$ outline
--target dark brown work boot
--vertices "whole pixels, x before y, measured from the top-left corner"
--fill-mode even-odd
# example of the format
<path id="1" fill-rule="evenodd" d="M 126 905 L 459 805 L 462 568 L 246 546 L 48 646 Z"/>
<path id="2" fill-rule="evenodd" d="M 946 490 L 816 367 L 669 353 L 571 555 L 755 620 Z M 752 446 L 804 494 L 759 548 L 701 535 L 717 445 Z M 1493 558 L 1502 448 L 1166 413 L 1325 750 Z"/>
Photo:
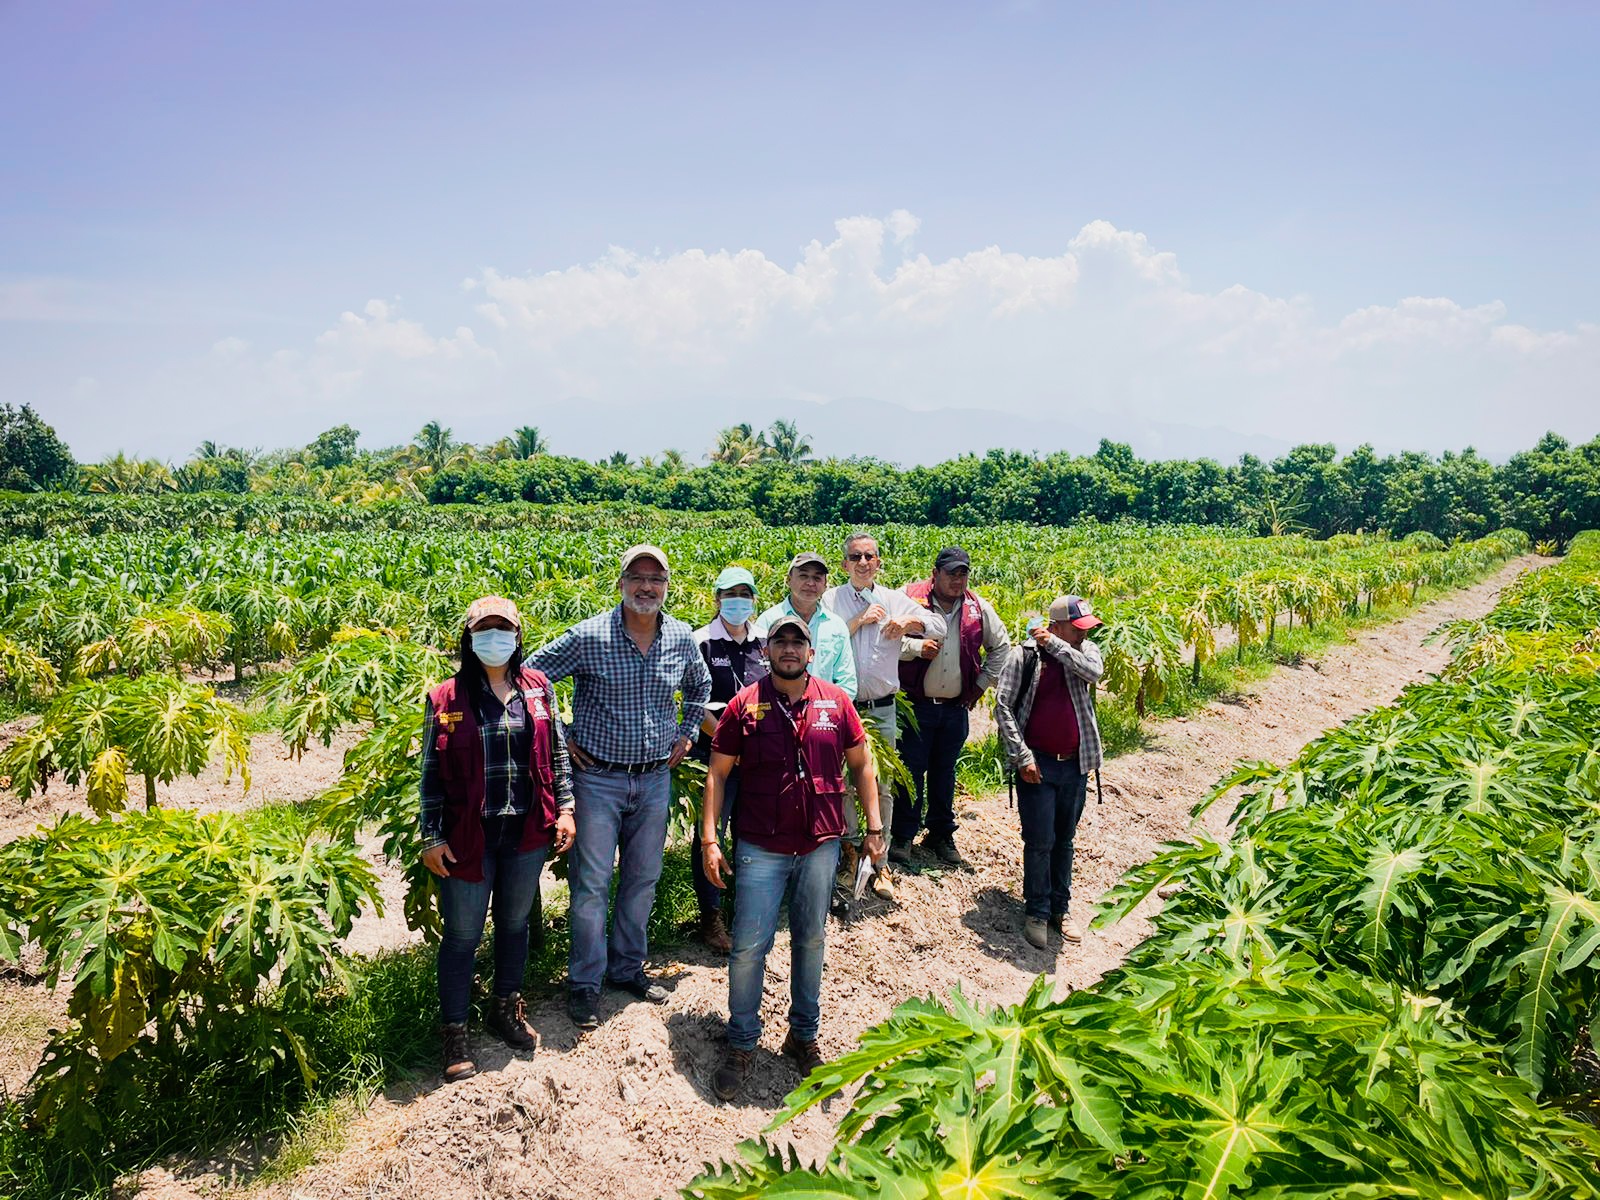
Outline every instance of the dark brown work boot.
<path id="1" fill-rule="evenodd" d="M 731 950 L 731 938 L 719 910 L 702 915 L 699 928 L 699 939 L 711 950 L 721 955 L 727 955 Z"/>
<path id="2" fill-rule="evenodd" d="M 800 1040 L 791 1029 L 783 1044 L 781 1052 L 796 1061 L 803 1079 L 826 1063 L 815 1040 Z"/>
<path id="3" fill-rule="evenodd" d="M 753 1051 L 734 1048 L 730 1047 L 712 1076 L 712 1086 L 718 1098 L 724 1101 L 732 1101 L 737 1097 L 747 1075 L 753 1058 Z"/>
<path id="4" fill-rule="evenodd" d="M 486 1028 L 500 1038 L 513 1049 L 527 1051 L 536 1050 L 540 1044 L 540 1037 L 526 1020 L 526 1006 L 521 996 L 515 993 L 506 997 L 495 996 L 490 1000 L 484 1024 Z"/>
<path id="5" fill-rule="evenodd" d="M 451 1083 L 473 1076 L 476 1072 L 476 1066 L 470 1055 L 467 1027 L 465 1023 L 447 1023 L 441 1025 L 442 1055 L 442 1068 L 445 1081 Z"/>

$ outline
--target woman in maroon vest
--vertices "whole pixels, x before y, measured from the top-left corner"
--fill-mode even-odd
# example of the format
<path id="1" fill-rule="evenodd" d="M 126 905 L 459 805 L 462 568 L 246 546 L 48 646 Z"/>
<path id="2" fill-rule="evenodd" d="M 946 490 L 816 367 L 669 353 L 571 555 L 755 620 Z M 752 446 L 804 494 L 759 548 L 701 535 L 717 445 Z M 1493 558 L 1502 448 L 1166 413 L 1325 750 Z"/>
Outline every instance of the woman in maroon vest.
<path id="1" fill-rule="evenodd" d="M 420 820 L 424 865 L 437 877 L 443 932 L 438 958 L 444 1077 L 452 1082 L 476 1073 L 468 1047 L 467 1022 L 474 958 L 491 905 L 495 924 L 495 979 L 484 1025 L 514 1049 L 536 1049 L 539 1037 L 527 1022 L 520 990 L 528 949 L 528 924 L 542 868 L 552 843 L 559 854 L 571 847 L 575 833 L 570 765 L 550 683 L 542 673 L 522 667 L 521 616 L 512 600 L 491 596 L 478 599 L 469 607 L 460 643 L 460 670 L 430 691 L 425 704 Z"/>

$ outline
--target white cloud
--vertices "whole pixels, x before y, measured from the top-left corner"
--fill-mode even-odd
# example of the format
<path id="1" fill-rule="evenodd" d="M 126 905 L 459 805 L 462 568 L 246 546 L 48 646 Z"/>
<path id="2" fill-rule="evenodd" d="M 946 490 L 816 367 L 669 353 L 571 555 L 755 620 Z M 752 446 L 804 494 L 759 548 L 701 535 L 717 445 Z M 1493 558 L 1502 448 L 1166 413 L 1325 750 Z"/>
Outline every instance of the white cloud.
<path id="1" fill-rule="evenodd" d="M 1592 381 L 1600 376 L 1600 325 L 1544 332 L 1512 321 L 1503 304 L 1413 296 L 1328 319 L 1307 296 L 1273 297 L 1240 285 L 1202 292 L 1184 278 L 1176 255 L 1106 221 L 1090 222 L 1053 255 L 1027 256 L 993 245 L 936 261 L 914 250 L 919 218 L 898 209 L 885 218 L 847 217 L 785 264 L 751 249 L 644 254 L 614 246 L 592 263 L 519 276 L 486 269 L 462 283 L 455 331 L 436 335 L 394 302 L 375 300 L 343 315 L 308 345 L 265 353 L 225 338 L 203 367 L 168 373 L 161 386 L 203 404 L 220 390 L 262 410 L 261 432 L 241 437 L 277 445 L 346 419 L 388 441 L 407 435 L 425 420 L 454 414 L 460 436 L 485 438 L 523 421 L 568 422 L 614 449 L 654 450 L 628 413 L 669 411 L 692 400 L 738 420 L 741 406 L 869 397 L 919 411 L 964 406 L 996 411 L 995 425 L 974 433 L 974 446 L 994 440 L 1026 445 L 1028 421 L 1092 422 L 1097 411 L 1142 421 L 1226 427 L 1251 436 L 1440 448 L 1471 442 L 1491 452 L 1521 448 L 1546 427 L 1587 438 L 1597 431 Z M 915 430 L 863 429 L 859 451 L 905 458 Z M 685 427 L 675 445 L 709 443 L 712 430 Z"/>

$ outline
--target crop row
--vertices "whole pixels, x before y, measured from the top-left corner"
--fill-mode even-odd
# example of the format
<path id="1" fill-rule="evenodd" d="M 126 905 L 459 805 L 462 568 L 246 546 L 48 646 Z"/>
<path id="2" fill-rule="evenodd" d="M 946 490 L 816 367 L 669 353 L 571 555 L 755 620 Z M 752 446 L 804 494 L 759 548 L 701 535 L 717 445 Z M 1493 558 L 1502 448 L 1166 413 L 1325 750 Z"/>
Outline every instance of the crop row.
<path id="1" fill-rule="evenodd" d="M 860 1081 L 827 1161 L 811 1169 L 755 1142 L 685 1191 L 704 1200 L 746 1195 L 879 1196 L 1263 1196 L 1592 1197 L 1600 1194 L 1600 1137 L 1591 1123 L 1600 1093 L 1587 1033 L 1600 1000 L 1600 720 L 1600 534 L 1584 534 L 1563 564 L 1517 583 L 1481 628 L 1453 628 L 1459 654 L 1446 678 L 1408 688 L 1396 703 L 1325 735 L 1288 765 L 1242 764 L 1195 812 L 1237 791 L 1233 837 L 1170 844 L 1103 898 L 1099 925 L 1121 918 L 1163 884 L 1181 887 L 1155 918 L 1155 934 L 1099 985 L 1054 1004 L 1044 979 L 1020 1006 L 979 1013 L 964 1002 L 914 1001 L 862 1037 L 861 1047 L 795 1092 L 776 1125 Z"/>

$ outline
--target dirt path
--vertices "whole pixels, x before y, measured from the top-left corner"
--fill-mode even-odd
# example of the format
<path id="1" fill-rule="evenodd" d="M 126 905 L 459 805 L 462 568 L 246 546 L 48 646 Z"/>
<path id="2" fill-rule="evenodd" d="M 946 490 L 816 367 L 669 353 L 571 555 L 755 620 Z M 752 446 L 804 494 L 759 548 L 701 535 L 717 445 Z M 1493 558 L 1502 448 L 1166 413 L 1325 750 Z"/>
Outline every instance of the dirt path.
<path id="1" fill-rule="evenodd" d="M 545 1039 L 541 1053 L 519 1057 L 479 1039 L 480 1076 L 453 1087 L 436 1086 L 431 1076 L 388 1090 L 351 1129 L 344 1149 L 290 1182 L 254 1193 L 280 1200 L 360 1196 L 641 1198 L 673 1193 L 707 1161 L 729 1156 L 738 1141 L 759 1132 L 798 1076 L 774 1051 L 783 1036 L 788 984 L 787 935 L 781 932 L 768 963 L 762 1050 L 742 1103 L 725 1106 L 713 1100 L 708 1081 L 721 1053 L 727 966 L 693 945 L 657 954 L 650 967 L 677 985 L 663 1009 L 603 997 L 601 1029 L 580 1040 L 555 996 L 535 1007 L 531 1018 Z M 1428 604 L 1299 668 L 1282 669 L 1241 698 L 1154 728 L 1148 747 L 1107 765 L 1104 804 L 1091 804 L 1080 829 L 1075 914 L 1082 923 L 1092 902 L 1128 868 L 1189 828 L 1188 808 L 1240 757 L 1287 758 L 1325 729 L 1393 698 L 1404 685 L 1439 669 L 1446 655 L 1421 641 L 1442 621 L 1486 613 L 1503 585 L 1540 560 L 1531 556 L 1508 565 L 1485 582 Z M 971 869 L 942 873 L 930 869 L 902 878 L 901 901 L 845 928 L 830 924 L 821 1045 L 830 1057 L 848 1051 L 858 1032 L 913 995 L 943 996 L 958 983 L 970 998 L 990 1003 L 1015 1002 L 1040 972 L 1054 972 L 1060 988 L 1084 988 L 1114 966 L 1148 931 L 1140 914 L 1064 953 L 1036 951 L 1020 938 L 1020 841 L 1004 795 L 964 805 L 957 839 Z M 155 1169 L 138 1181 L 145 1200 L 216 1194 L 217 1177 Z M 826 1151 L 839 1104 L 787 1126 L 784 1135 L 809 1157 Z M 1212 813 L 1205 824 L 1220 831 L 1222 814 Z"/>

